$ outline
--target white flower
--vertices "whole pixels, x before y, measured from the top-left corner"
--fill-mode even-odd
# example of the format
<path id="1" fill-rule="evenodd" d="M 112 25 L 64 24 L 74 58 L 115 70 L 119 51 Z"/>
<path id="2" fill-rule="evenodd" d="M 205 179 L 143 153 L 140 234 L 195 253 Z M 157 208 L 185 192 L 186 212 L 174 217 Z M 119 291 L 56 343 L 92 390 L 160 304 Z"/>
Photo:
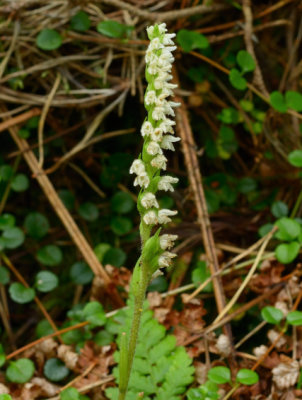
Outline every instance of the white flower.
<path id="1" fill-rule="evenodd" d="M 163 234 L 163 235 L 159 237 L 160 245 L 161 249 L 164 250 L 170 249 L 170 248 L 174 246 L 174 241 L 177 240 L 178 236 L 176 235 L 167 234 Z"/>
<path id="2" fill-rule="evenodd" d="M 153 62 L 149 64 L 148 69 L 147 69 L 149 74 L 154 75 L 156 75 L 158 72 L 158 66 L 156 62 L 154 60 Z"/>
<path id="3" fill-rule="evenodd" d="M 146 105 L 150 105 L 155 104 L 155 103 L 157 99 L 156 94 L 154 90 L 148 90 L 146 94 L 144 99 L 146 104 Z"/>
<path id="4" fill-rule="evenodd" d="M 152 39 L 152 37 L 154 33 L 154 26 L 151 26 L 146 28 L 149 39 Z"/>
<path id="5" fill-rule="evenodd" d="M 163 134 L 163 130 L 161 128 L 157 127 L 158 128 L 155 128 L 151 134 L 151 138 L 153 141 L 160 142 L 162 140 Z"/>
<path id="6" fill-rule="evenodd" d="M 135 160 L 134 160 L 131 166 L 129 171 L 131 175 L 132 174 L 135 173 L 136 175 L 140 175 L 144 173 L 145 173 L 145 166 L 142 160 L 137 159 Z"/>
<path id="7" fill-rule="evenodd" d="M 174 45 L 174 41 L 171 39 L 173 38 L 177 35 L 174 33 L 171 34 L 165 34 L 163 39 L 163 43 L 165 46 L 168 45 Z"/>
<path id="8" fill-rule="evenodd" d="M 159 38 L 155 37 L 157 38 L 153 38 L 150 43 L 148 47 L 148 49 L 154 51 L 154 50 L 158 50 L 164 48 L 164 46 L 161 42 Z"/>
<path id="9" fill-rule="evenodd" d="M 141 131 L 141 133 L 143 137 L 148 136 L 154 131 L 152 130 L 154 130 L 152 125 L 151 122 L 147 121 L 145 121 L 142 126 Z"/>
<path id="10" fill-rule="evenodd" d="M 148 225 L 154 225 L 158 223 L 158 219 L 156 213 L 154 211 L 150 211 L 146 213 L 143 218 L 144 222 Z"/>
<path id="11" fill-rule="evenodd" d="M 178 102 L 169 101 L 170 106 L 174 108 L 178 107 L 182 104 L 179 102 Z"/>
<path id="12" fill-rule="evenodd" d="M 153 141 L 152 141 L 148 143 L 147 148 L 147 153 L 154 156 L 158 154 L 162 154 L 162 150 L 160 146 L 157 142 Z"/>
<path id="13" fill-rule="evenodd" d="M 170 222 L 171 222 L 170 216 L 173 216 L 177 214 L 177 211 L 173 211 L 168 209 L 161 209 L 163 210 L 159 210 L 158 215 L 158 220 L 160 224 L 166 224 Z"/>
<path id="14" fill-rule="evenodd" d="M 166 32 L 167 31 L 166 27 L 166 23 L 162 23 L 158 25 L 159 33 L 162 34 Z"/>
<path id="15" fill-rule="evenodd" d="M 173 192 L 174 190 L 174 186 L 173 188 L 172 183 L 176 183 L 180 180 L 177 178 L 176 178 L 166 175 L 168 176 L 164 176 L 159 180 L 158 187 L 159 190 L 169 191 L 169 190 Z"/>
<path id="16" fill-rule="evenodd" d="M 162 140 L 161 143 L 161 148 L 168 150 L 170 150 L 174 151 L 175 149 L 173 145 L 173 143 L 181 140 L 180 138 L 172 136 L 173 135 L 165 135 Z"/>
<path id="17" fill-rule="evenodd" d="M 157 156 L 151 160 L 151 166 L 161 169 L 166 170 L 166 168 L 167 158 L 163 155 L 159 155 Z"/>
<path id="18" fill-rule="evenodd" d="M 159 128 L 163 130 L 164 133 L 174 133 L 172 126 L 175 125 L 175 121 L 171 120 L 167 118 L 160 123 Z"/>
<path id="19" fill-rule="evenodd" d="M 142 204 L 144 208 L 150 208 L 154 207 L 159 208 L 159 205 L 154 194 L 150 192 L 146 193 L 145 193 L 141 199 L 141 204 Z"/>
<path id="20" fill-rule="evenodd" d="M 170 266 L 172 262 L 172 258 L 176 257 L 177 255 L 174 253 L 169 252 L 165 252 L 159 257 L 158 261 L 159 267 L 168 267 Z"/>
<path id="21" fill-rule="evenodd" d="M 168 101 L 165 101 L 163 105 L 163 107 L 165 114 L 173 116 L 175 116 L 175 113 L 173 109 Z"/>
<path id="22" fill-rule="evenodd" d="M 161 120 L 165 119 L 165 112 L 163 108 L 164 107 L 155 107 L 152 113 L 152 118 L 155 120 Z"/>
<path id="23" fill-rule="evenodd" d="M 140 185 L 139 186 L 147 188 L 150 182 L 150 180 L 146 172 L 144 172 L 137 176 L 135 180 L 134 181 L 134 186 Z"/>
<path id="24" fill-rule="evenodd" d="M 147 64 L 150 63 L 157 61 L 158 59 L 157 55 L 153 52 L 153 50 L 148 48 L 146 52 L 145 59 L 145 60 Z"/>

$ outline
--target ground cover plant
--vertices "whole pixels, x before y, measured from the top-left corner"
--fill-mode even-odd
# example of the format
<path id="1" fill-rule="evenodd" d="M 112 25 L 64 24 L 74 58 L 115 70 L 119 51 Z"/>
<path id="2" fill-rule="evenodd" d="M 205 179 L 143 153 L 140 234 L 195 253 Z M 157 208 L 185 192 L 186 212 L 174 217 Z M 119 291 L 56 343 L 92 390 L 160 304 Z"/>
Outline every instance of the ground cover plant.
<path id="1" fill-rule="evenodd" d="M 141 307 L 141 327 L 126 399 L 302 399 L 301 223 L 302 113 L 301 74 L 302 4 L 294 0 L 265 2 L 172 0 L 157 3 L 148 0 L 46 1 L 3 0 L 0 5 L 0 319 L 0 400 L 35 399 L 81 400 L 118 399 L 119 383 L 124 394 L 129 372 L 128 340 L 139 279 L 137 263 L 152 238 L 150 253 L 156 260 L 145 283 L 147 299 Z M 168 132 L 164 143 L 141 133 L 141 126 L 164 119 L 159 110 L 144 120 L 152 102 L 153 77 L 163 76 L 165 67 L 172 71 L 174 94 L 169 117 L 176 122 L 174 135 Z M 153 71 L 145 57 L 149 44 L 161 31 L 145 30 L 151 26 L 164 27 L 177 36 L 167 38 L 175 43 L 173 67 L 161 64 L 162 71 Z M 162 177 L 171 177 L 159 195 L 146 184 L 160 168 L 166 168 Z M 173 209 L 179 213 L 159 230 L 153 223 L 163 209 L 164 223 L 169 221 Z M 135 172 L 134 181 L 145 190 L 137 192 L 130 172 Z M 145 174 L 138 159 L 148 166 Z M 157 91 L 164 90 L 159 78 Z"/>

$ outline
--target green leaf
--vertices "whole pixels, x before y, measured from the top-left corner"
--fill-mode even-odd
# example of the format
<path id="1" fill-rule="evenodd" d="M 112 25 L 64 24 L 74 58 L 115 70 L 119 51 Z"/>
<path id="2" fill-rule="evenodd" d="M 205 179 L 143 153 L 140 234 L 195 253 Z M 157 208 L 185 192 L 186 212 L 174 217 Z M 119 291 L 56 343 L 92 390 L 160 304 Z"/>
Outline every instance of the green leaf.
<path id="1" fill-rule="evenodd" d="M 230 82 L 233 87 L 239 90 L 245 90 L 247 87 L 247 81 L 242 77 L 240 72 L 236 69 L 234 68 L 230 70 L 229 79 Z"/>
<path id="2" fill-rule="evenodd" d="M 10 284 L 9 291 L 10 297 L 16 302 L 22 304 L 28 303 L 30 302 L 34 299 L 35 295 L 35 291 L 34 289 L 25 287 L 24 285 L 18 282 L 17 282 Z"/>
<path id="3" fill-rule="evenodd" d="M 222 125 L 220 128 L 217 143 L 217 148 L 219 156 L 223 159 L 229 159 L 233 153 L 237 151 L 238 147 L 238 142 L 237 142 L 234 130 L 228 126 Z"/>
<path id="4" fill-rule="evenodd" d="M 109 37 L 114 38 L 122 38 L 129 34 L 134 28 L 133 26 L 129 26 L 125 25 L 113 20 L 107 20 L 100 22 L 97 26 L 97 31 L 102 34 Z"/>
<path id="5" fill-rule="evenodd" d="M 293 150 L 288 156 L 288 160 L 290 164 L 296 167 L 302 167 L 302 150 Z"/>
<path id="6" fill-rule="evenodd" d="M 296 258 L 298 254 L 300 249 L 300 245 L 298 242 L 294 241 L 294 242 L 282 244 L 278 245 L 276 249 L 275 250 L 275 254 L 278 261 L 284 264 L 286 264 L 290 263 Z"/>
<path id="7" fill-rule="evenodd" d="M 43 29 L 38 35 L 36 39 L 36 46 L 43 50 L 53 50 L 57 49 L 61 46 L 62 42 L 62 38 L 59 33 L 55 30 L 46 28 L 48 29 Z"/>
<path id="8" fill-rule="evenodd" d="M 19 129 L 18 134 L 18 136 L 24 139 L 28 139 L 30 136 L 30 130 L 24 128 L 20 128 L 22 129 Z"/>
<path id="9" fill-rule="evenodd" d="M 60 400 L 80 400 L 80 395 L 78 391 L 75 388 L 71 387 L 63 390 L 60 394 Z"/>
<path id="10" fill-rule="evenodd" d="M 107 318 L 103 308 L 101 304 L 97 301 L 93 301 L 86 304 L 83 310 L 83 314 L 86 320 L 90 322 L 92 324 L 96 326 L 103 326 L 106 322 Z"/>
<path id="11" fill-rule="evenodd" d="M 13 176 L 14 172 L 12 167 L 9 165 L 2 165 L 0 168 L 0 178 L 1 178 L 5 181 L 6 181 L 10 180 Z"/>
<path id="12" fill-rule="evenodd" d="M 281 310 L 271 306 L 267 306 L 263 308 L 262 307 L 261 314 L 263 319 L 267 322 L 273 324 L 279 324 L 281 320 L 282 320 L 284 316 Z"/>
<path id="13" fill-rule="evenodd" d="M 231 376 L 230 369 L 226 367 L 222 366 L 218 366 L 210 369 L 208 373 L 208 379 L 213 382 L 217 384 L 222 384 L 227 383 L 231 381 Z"/>
<path id="14" fill-rule="evenodd" d="M 243 74 L 247 72 L 250 72 L 254 70 L 256 66 L 256 64 L 251 54 L 244 50 L 240 50 L 242 51 L 239 51 L 236 58 L 237 60 L 238 65 L 240 66 Z"/>
<path id="15" fill-rule="evenodd" d="M 90 202 L 86 202 L 86 203 L 81 204 L 78 211 L 82 218 L 83 218 L 87 221 L 91 222 L 97 220 L 99 216 L 99 211 L 96 205 Z"/>
<path id="16" fill-rule="evenodd" d="M 163 276 L 157 276 L 151 281 L 148 287 L 148 292 L 156 291 L 157 292 L 162 293 L 166 291 L 167 291 L 168 287 L 167 279 Z"/>
<path id="17" fill-rule="evenodd" d="M 21 192 L 27 190 L 29 186 L 29 181 L 28 177 L 24 174 L 17 174 L 13 179 L 11 183 L 11 187 L 13 190 L 17 192 Z"/>
<path id="18" fill-rule="evenodd" d="M 18 247 L 23 244 L 25 237 L 23 232 L 20 228 L 16 227 L 11 227 L 13 228 L 8 228 L 2 233 L 2 237 L 1 238 L 5 248 L 12 249 L 14 249 Z"/>
<path id="19" fill-rule="evenodd" d="M 277 220 L 275 225 L 279 228 L 276 234 L 276 238 L 280 240 L 290 241 L 295 239 L 300 235 L 301 231 L 301 226 L 298 222 L 293 219 L 287 217 L 283 217 L 278 220 Z"/>
<path id="20" fill-rule="evenodd" d="M 49 322 L 45 319 L 43 319 L 37 324 L 36 329 L 36 336 L 39 338 L 46 336 L 54 332 L 53 328 L 52 327 Z"/>
<path id="21" fill-rule="evenodd" d="M 260 237 L 262 237 L 269 233 L 272 229 L 273 229 L 274 225 L 270 223 L 268 223 L 263 225 L 259 228 L 258 232 Z"/>
<path id="22" fill-rule="evenodd" d="M 220 204 L 220 199 L 218 195 L 214 190 L 206 189 L 205 191 L 205 195 L 206 199 L 207 207 L 209 214 L 211 214 L 219 210 Z"/>
<path id="23" fill-rule="evenodd" d="M 37 289 L 41 292 L 48 292 L 52 290 L 58 286 L 58 278 L 54 273 L 47 271 L 40 271 L 36 276 L 35 281 L 35 285 Z"/>
<path id="24" fill-rule="evenodd" d="M 1 266 L 0 266 L 0 282 L 2 285 L 6 285 L 8 282 L 9 284 L 10 278 L 9 272 L 5 267 Z"/>
<path id="25" fill-rule="evenodd" d="M 111 245 L 107 243 L 99 243 L 94 249 L 94 251 L 97 257 L 100 262 L 103 262 L 103 259 L 105 254 L 111 247 Z"/>
<path id="26" fill-rule="evenodd" d="M 198 261 L 197 264 L 192 273 L 192 281 L 197 287 L 202 283 L 208 278 L 211 276 L 210 272 L 208 269 L 205 261 Z M 213 291 L 213 287 L 211 282 L 206 285 L 206 287 L 202 290 L 205 292 L 211 292 Z"/>
<path id="27" fill-rule="evenodd" d="M 121 249 L 117 248 L 110 248 L 105 254 L 103 260 L 104 265 L 108 264 L 112 265 L 116 267 L 122 267 L 127 257 L 125 252 Z"/>
<path id="28" fill-rule="evenodd" d="M 114 342 L 114 337 L 111 333 L 106 330 L 102 330 L 94 335 L 93 341 L 99 346 L 101 347 L 107 345 L 108 345 Z"/>
<path id="29" fill-rule="evenodd" d="M 227 124 L 237 124 L 239 121 L 240 116 L 238 111 L 234 108 L 232 107 L 228 107 L 230 108 L 223 108 L 220 114 L 217 115 L 218 119 L 224 123 Z"/>
<path id="30" fill-rule="evenodd" d="M 40 263 L 47 266 L 56 266 L 60 264 L 62 262 L 63 256 L 61 249 L 58 246 L 54 245 L 47 245 L 38 250 L 37 254 L 37 258 Z"/>
<path id="31" fill-rule="evenodd" d="M 245 99 L 241 99 L 239 102 L 244 111 L 249 112 L 250 112 L 254 109 L 254 105 L 253 102 L 250 101 Z"/>
<path id="32" fill-rule="evenodd" d="M 209 45 L 207 38 L 203 35 L 199 33 L 194 31 L 190 31 L 185 29 L 180 29 L 177 34 L 176 39 L 180 46 L 185 52 L 189 52 L 195 49 L 206 49 Z"/>
<path id="33" fill-rule="evenodd" d="M 68 210 L 73 210 L 75 206 L 75 197 L 72 192 L 66 189 L 62 189 L 58 191 L 58 194 L 65 206 Z"/>
<path id="34" fill-rule="evenodd" d="M 270 103 L 272 107 L 276 110 L 281 113 L 286 113 L 287 111 L 287 106 L 285 102 L 283 94 L 277 91 L 275 91 L 270 94 Z"/>
<path id="35" fill-rule="evenodd" d="M 91 282 L 94 276 L 94 275 L 91 269 L 86 262 L 82 261 L 80 261 L 75 263 L 71 266 L 70 275 L 72 281 L 78 285 L 83 285 L 87 284 Z"/>
<path id="36" fill-rule="evenodd" d="M 11 396 L 7 394 L 0 394 L 0 400 L 12 400 Z"/>
<path id="37" fill-rule="evenodd" d="M 135 203 L 130 194 L 126 192 L 121 191 L 119 192 L 118 192 L 112 197 L 111 202 L 111 207 L 113 211 L 117 213 L 124 214 L 129 212 L 133 210 Z"/>
<path id="38" fill-rule="evenodd" d="M 32 377 L 34 373 L 35 369 L 35 365 L 34 364 L 30 359 L 23 358 L 16 361 L 10 363 L 6 371 L 6 378 L 10 381 L 14 383 L 25 383 L 29 381 Z"/>
<path id="39" fill-rule="evenodd" d="M 302 110 L 302 94 L 294 91 L 287 91 L 285 94 L 285 100 L 288 107 L 298 112 L 301 112 Z"/>
<path id="40" fill-rule="evenodd" d="M 259 377 L 257 373 L 254 371 L 247 369 L 240 369 L 237 374 L 236 379 L 239 383 L 246 385 L 252 385 L 258 382 L 259 381 Z"/>
<path id="41" fill-rule="evenodd" d="M 71 28 L 74 30 L 82 32 L 86 31 L 90 28 L 91 24 L 90 18 L 89 17 L 87 13 L 81 10 L 71 18 Z"/>
<path id="42" fill-rule="evenodd" d="M 69 370 L 62 361 L 57 358 L 49 358 L 44 365 L 44 369 L 43 370 L 44 374 L 50 381 L 57 382 L 62 380 L 66 378 L 68 375 L 70 371 Z"/>
<path id="43" fill-rule="evenodd" d="M 14 227 L 15 223 L 15 217 L 11 214 L 6 213 L 1 215 L 0 216 L 0 230 L 5 230 L 5 229 Z"/>
<path id="44" fill-rule="evenodd" d="M 1 367 L 5 364 L 6 358 L 6 356 L 4 352 L 3 346 L 4 345 L 0 344 L 0 367 Z"/>
<path id="45" fill-rule="evenodd" d="M 24 224 L 25 228 L 30 236 L 35 239 L 40 239 L 44 237 L 48 232 L 50 227 L 49 224 L 48 219 L 43 215 L 37 212 L 32 212 L 27 215 L 25 219 Z"/>
<path id="46" fill-rule="evenodd" d="M 133 227 L 132 220 L 128 218 L 124 217 L 113 217 L 110 222 L 110 226 L 113 232 L 117 235 L 121 236 L 129 232 Z"/>
<path id="47" fill-rule="evenodd" d="M 288 208 L 287 204 L 281 201 L 277 201 L 272 204 L 271 209 L 272 214 L 277 218 L 279 218 L 287 216 L 289 211 Z"/>
<path id="48" fill-rule="evenodd" d="M 293 311 L 288 313 L 286 319 L 289 324 L 295 326 L 301 326 L 302 324 L 302 311 Z"/>

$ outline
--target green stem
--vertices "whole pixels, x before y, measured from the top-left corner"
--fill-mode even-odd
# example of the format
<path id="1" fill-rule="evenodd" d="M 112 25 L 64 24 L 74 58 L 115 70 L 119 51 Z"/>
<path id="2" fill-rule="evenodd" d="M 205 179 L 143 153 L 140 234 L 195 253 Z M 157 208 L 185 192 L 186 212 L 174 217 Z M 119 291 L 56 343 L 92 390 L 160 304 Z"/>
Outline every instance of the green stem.
<path id="1" fill-rule="evenodd" d="M 148 283 L 148 272 L 146 267 L 143 263 L 141 267 L 140 282 L 139 280 L 138 290 L 135 294 L 134 303 L 134 310 L 130 335 L 127 351 L 127 356 L 125 361 L 125 354 L 121 355 L 121 360 L 124 359 L 121 365 L 120 370 L 120 376 L 119 395 L 118 400 L 124 400 L 126 395 L 132 367 L 134 358 L 135 352 L 138 336 L 141 317 L 143 310 L 143 304 L 145 299 L 145 295 Z M 126 351 L 125 346 L 121 346 L 121 353 Z"/>
<path id="2" fill-rule="evenodd" d="M 297 199 L 291 214 L 290 217 L 293 218 L 295 217 L 301 204 L 302 198 L 302 192 L 301 190 Z"/>

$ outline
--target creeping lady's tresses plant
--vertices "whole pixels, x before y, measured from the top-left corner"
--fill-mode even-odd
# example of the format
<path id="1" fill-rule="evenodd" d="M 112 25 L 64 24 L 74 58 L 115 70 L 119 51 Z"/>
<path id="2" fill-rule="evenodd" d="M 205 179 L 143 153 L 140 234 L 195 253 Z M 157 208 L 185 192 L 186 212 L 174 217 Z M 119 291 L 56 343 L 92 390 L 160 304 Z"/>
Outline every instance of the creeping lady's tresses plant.
<path id="1" fill-rule="evenodd" d="M 154 226 L 169 223 L 171 219 L 178 212 L 167 209 L 160 209 L 156 196 L 157 191 L 174 191 L 172 184 L 177 183 L 178 179 L 168 175 L 160 176 L 161 170 L 166 170 L 167 160 L 162 150 L 174 150 L 174 143 L 181 139 L 175 137 L 173 127 L 176 123 L 170 117 L 175 117 L 174 108 L 180 104 L 167 100 L 172 94 L 177 85 L 170 83 L 172 78 L 171 71 L 174 58 L 172 53 L 176 48 L 173 41 L 175 34 L 168 34 L 165 23 L 147 28 L 148 37 L 151 41 L 146 53 L 146 79 L 148 83 L 144 99 L 145 106 L 148 116 L 142 126 L 141 133 L 144 139 L 143 150 L 138 159 L 134 160 L 129 172 L 136 175 L 133 186 L 141 186 L 137 206 L 141 217 L 140 232 L 142 247 L 141 255 L 134 269 L 131 288 L 134 299 L 134 312 L 129 340 L 124 332 L 121 337 L 119 400 L 123 400 L 125 398 L 133 361 L 138 334 L 141 315 L 147 287 L 154 273 L 160 268 L 169 266 L 176 254 L 170 251 L 178 236 L 167 234 L 160 235 L 160 227 L 152 237 L 150 232 Z"/>

